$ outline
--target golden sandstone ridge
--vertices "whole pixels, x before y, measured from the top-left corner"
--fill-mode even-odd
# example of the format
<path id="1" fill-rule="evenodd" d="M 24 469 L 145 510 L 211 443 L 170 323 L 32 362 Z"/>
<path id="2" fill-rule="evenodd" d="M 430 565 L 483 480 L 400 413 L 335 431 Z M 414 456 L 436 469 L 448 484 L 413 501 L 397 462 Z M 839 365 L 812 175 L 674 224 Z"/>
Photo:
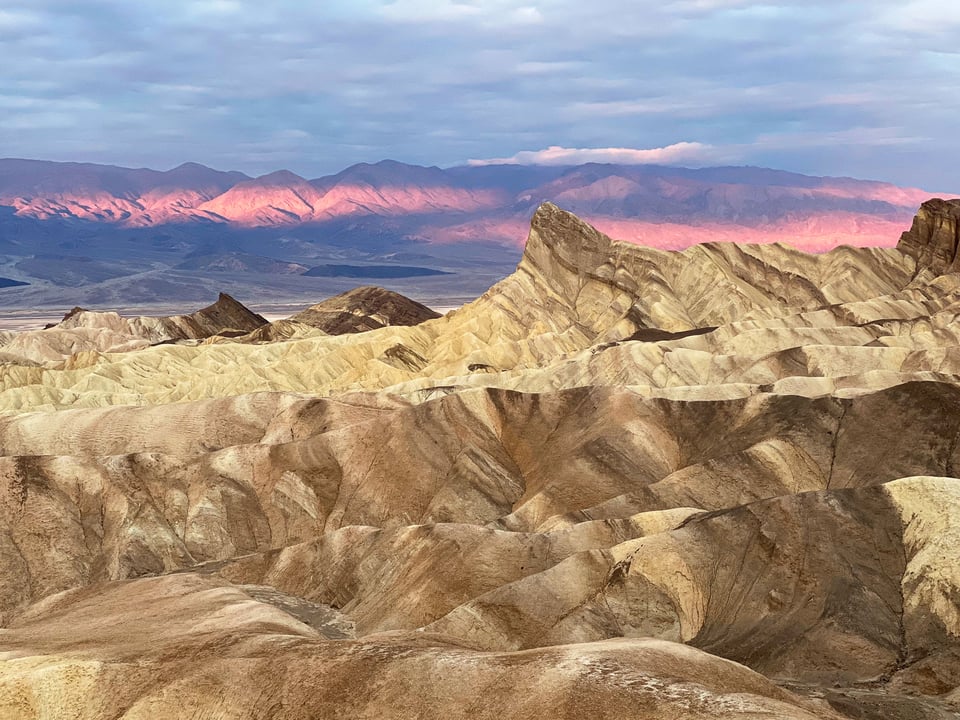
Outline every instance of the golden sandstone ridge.
<path id="1" fill-rule="evenodd" d="M 925 202 L 897 249 L 839 249 L 812 256 L 783 245 L 706 244 L 670 253 L 616 242 L 551 204 L 539 207 L 517 272 L 459 310 L 412 325 L 387 320 L 349 298 L 318 307 L 312 318 L 337 320 L 325 329 L 296 317 L 269 326 L 232 306 L 198 330 L 188 323 L 80 313 L 51 329 L 3 337 L 0 396 L 0 719 L 269 718 L 950 718 L 960 711 L 960 382 L 960 276 L 955 274 L 960 201 Z M 391 297 L 411 323 L 421 311 Z"/>

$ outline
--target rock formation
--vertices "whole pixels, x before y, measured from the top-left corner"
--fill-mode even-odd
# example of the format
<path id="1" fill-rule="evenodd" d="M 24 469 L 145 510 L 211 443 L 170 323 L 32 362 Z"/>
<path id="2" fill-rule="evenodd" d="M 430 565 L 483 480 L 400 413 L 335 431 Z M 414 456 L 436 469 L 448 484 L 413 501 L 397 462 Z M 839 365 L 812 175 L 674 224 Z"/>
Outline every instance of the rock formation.
<path id="1" fill-rule="evenodd" d="M 840 249 L 812 256 L 784 246 L 705 245 L 674 253 L 617 243 L 553 204 L 537 209 L 518 270 L 472 303 L 442 317 L 382 290 L 364 287 L 269 326 L 225 299 L 199 313 L 156 325 L 192 338 L 233 326 L 238 334 L 108 353 L 62 347 L 57 362 L 7 358 L 0 371 L 0 577 L 0 702 L 0 718 L 279 717 L 948 718 L 960 711 L 960 483 L 959 282 L 948 247 L 951 204 L 928 203 L 898 249 Z M 117 321 L 80 312 L 61 323 L 60 333 L 110 326 Z"/>
<path id="2" fill-rule="evenodd" d="M 954 272 L 958 269 L 958 251 L 960 251 L 960 200 L 949 200 L 933 199 L 923 203 L 913 222 L 911 229 L 902 234 L 898 247 L 917 261 L 918 270 L 927 269 L 935 275 Z"/>
<path id="3" fill-rule="evenodd" d="M 38 331 L 0 333 L 0 358 L 12 364 L 23 363 L 37 364 L 66 362 L 74 364 L 82 358 L 91 358 L 93 353 L 112 353 L 136 350 L 157 344 L 188 340 L 199 340 L 221 334 L 229 336 L 243 335 L 267 325 L 267 321 L 227 294 L 221 292 L 216 302 L 191 314 L 162 317 L 140 317 L 125 318 L 114 312 L 98 312 L 76 307 L 67 313 L 62 321 Z"/>
<path id="4" fill-rule="evenodd" d="M 92 312 L 78 307 L 68 312 L 61 322 L 47 328 L 47 330 L 68 330 L 82 328 L 100 328 L 121 329 L 132 334 L 159 340 L 203 339 L 219 333 L 235 331 L 251 331 L 267 323 L 264 318 L 251 311 L 232 297 L 221 292 L 216 302 L 191 314 L 165 317 L 139 317 L 127 320 L 114 313 Z"/>
<path id="5" fill-rule="evenodd" d="M 438 313 L 419 303 L 394 292 L 377 287 L 363 286 L 328 299 L 292 316 L 290 320 L 312 326 L 333 335 L 362 332 L 388 326 L 413 326 L 428 320 L 440 317 Z"/>

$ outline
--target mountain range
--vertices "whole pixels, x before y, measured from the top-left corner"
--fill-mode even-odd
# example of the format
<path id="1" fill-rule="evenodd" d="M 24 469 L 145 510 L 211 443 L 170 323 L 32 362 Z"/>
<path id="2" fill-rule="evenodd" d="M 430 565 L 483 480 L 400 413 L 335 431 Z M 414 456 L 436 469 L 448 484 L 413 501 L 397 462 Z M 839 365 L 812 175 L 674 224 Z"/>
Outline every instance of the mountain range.
<path id="1" fill-rule="evenodd" d="M 862 223 L 864 217 L 901 224 L 930 193 L 922 190 L 848 178 L 821 178 L 751 167 L 731 167 L 694 170 L 668 167 L 589 164 L 571 167 L 501 166 L 423 167 L 390 161 L 355 165 L 335 175 L 309 180 L 283 169 L 254 179 L 238 172 L 221 172 L 190 162 L 166 172 L 98 165 L 8 159 L 0 161 L 0 206 L 11 207 L 18 218 L 90 220 L 125 227 L 148 227 L 179 223 L 224 223 L 239 227 L 269 227 L 320 224 L 351 216 L 403 217 L 423 216 L 417 237 L 433 241 L 497 240 L 520 245 L 526 220 L 540 202 L 553 201 L 599 224 L 618 228 L 625 240 L 641 240 L 658 247 L 684 246 L 738 228 L 750 228 L 762 235 L 776 229 L 793 231 L 799 244 L 820 243 L 815 249 L 825 249 L 841 236 L 856 244 L 891 243 L 889 235 L 875 236 L 878 226 Z M 673 228 L 659 237 L 648 225 L 698 227 L 685 238 Z M 853 214 L 862 222 L 842 222 Z M 505 230 L 520 222 L 520 232 Z"/>
<path id="2" fill-rule="evenodd" d="M 393 278 L 393 288 L 422 297 L 472 296 L 508 273 L 518 259 L 527 220 L 541 202 L 551 201 L 581 216 L 612 237 L 662 249 L 679 249 L 707 241 L 786 242 L 804 250 L 823 251 L 839 245 L 892 246 L 928 192 L 874 181 L 816 177 L 754 167 L 688 169 L 658 166 L 589 164 L 570 167 L 503 165 L 440 168 L 408 165 L 392 161 L 355 165 L 334 175 L 307 180 L 285 169 L 255 178 L 187 163 L 166 172 L 89 164 L 7 159 L 0 161 L 0 276 L 33 286 L 0 290 L 0 304 L 32 306 L 200 300 L 218 289 L 267 300 L 313 297 L 348 288 L 331 282 L 329 266 L 346 266 L 332 277 Z M 398 264 L 400 270 L 367 271 L 362 268 Z M 424 269 L 452 274 L 430 279 Z M 209 284 L 210 273 L 218 273 L 218 283 Z"/>

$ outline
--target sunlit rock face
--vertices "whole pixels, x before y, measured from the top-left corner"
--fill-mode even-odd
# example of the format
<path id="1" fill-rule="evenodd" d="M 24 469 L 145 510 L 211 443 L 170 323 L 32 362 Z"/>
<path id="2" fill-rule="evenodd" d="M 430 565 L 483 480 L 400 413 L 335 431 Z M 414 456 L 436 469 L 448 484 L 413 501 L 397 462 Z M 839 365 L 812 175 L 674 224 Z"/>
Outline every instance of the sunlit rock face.
<path id="1" fill-rule="evenodd" d="M 814 256 L 784 245 L 708 244 L 672 252 L 619 243 L 552 203 L 536 209 L 518 269 L 477 300 L 443 316 L 378 288 L 363 288 L 270 324 L 229 297 L 189 317 L 145 319 L 79 311 L 51 329 L 7 338 L 0 381 L 0 577 L 0 718 L 291 717 L 948 718 L 960 711 L 960 563 L 954 550 L 960 536 L 960 343 L 955 325 L 960 295 L 949 231 L 954 204 L 930 202 L 896 248 L 841 248 Z M 132 346 L 90 349 L 81 339 L 136 336 Z"/>

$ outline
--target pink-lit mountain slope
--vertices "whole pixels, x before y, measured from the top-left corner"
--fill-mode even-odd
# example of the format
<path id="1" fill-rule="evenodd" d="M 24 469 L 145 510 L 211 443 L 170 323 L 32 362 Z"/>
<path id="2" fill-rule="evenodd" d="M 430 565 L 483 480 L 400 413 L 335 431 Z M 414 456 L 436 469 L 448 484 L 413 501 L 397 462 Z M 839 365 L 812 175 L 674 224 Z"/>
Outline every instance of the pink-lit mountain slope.
<path id="1" fill-rule="evenodd" d="M 197 209 L 199 205 L 223 193 L 248 177 L 242 173 L 217 171 L 195 163 L 186 163 L 166 172 L 82 163 L 59 163 L 33 160 L 3 159 L 0 163 L 0 205 L 14 208 L 17 215 L 41 219 L 72 218 L 137 227 L 163 224 L 171 222 L 219 220 Z"/>
<path id="2" fill-rule="evenodd" d="M 198 210 L 216 216 L 222 220 L 249 227 L 256 227 L 304 223 L 311 220 L 314 214 L 314 207 L 323 196 L 304 179 L 286 170 L 281 170 L 258 178 L 245 180 L 199 206 Z"/>
<path id="3" fill-rule="evenodd" d="M 334 176 L 308 181 L 288 171 L 281 171 L 240 183 L 226 192 L 199 207 L 200 212 L 212 213 L 229 221 L 247 226 L 262 226 L 319 222 L 355 215 L 401 216 L 414 214 L 465 213 L 497 210 L 513 200 L 508 193 L 497 187 L 474 189 L 458 186 L 440 168 L 426 168 L 387 161 L 373 165 L 361 164 L 350 168 Z"/>
<path id="4" fill-rule="evenodd" d="M 892 246 L 920 203 L 932 196 L 929 191 L 849 178 L 819 178 L 759 168 L 713 168 L 693 170 L 671 168 L 615 166 L 590 164 L 574 168 L 532 190 L 517 194 L 522 210 L 512 216 L 500 216 L 493 224 L 487 218 L 447 228 L 437 239 L 465 239 L 477 234 L 505 239 L 515 237 L 530 207 L 546 199 L 585 217 L 600 230 L 615 238 L 673 250 L 708 241 L 733 241 L 746 243 L 787 242 L 807 250 L 825 250 L 841 244 Z"/>
<path id="5" fill-rule="evenodd" d="M 9 206 L 19 217 L 82 219 L 126 228 L 182 223 L 219 223 L 240 228 L 292 227 L 362 219 L 367 223 L 384 222 L 384 230 L 400 238 L 443 243 L 486 241 L 515 244 L 522 240 L 529 215 L 540 202 L 550 201 L 572 211 L 615 238 L 663 248 L 679 248 L 706 241 L 788 242 L 808 250 L 824 250 L 839 244 L 892 246 L 920 203 L 932 196 L 928 191 L 848 178 L 821 178 L 759 168 L 741 167 L 699 169 L 591 164 L 564 168 L 501 166 L 441 168 L 413 166 L 391 161 L 353 166 L 335 175 L 309 180 L 283 169 L 254 179 L 237 172 L 223 173 L 190 162 L 167 172 L 82 164 L 0 159 L 0 206 Z"/>

